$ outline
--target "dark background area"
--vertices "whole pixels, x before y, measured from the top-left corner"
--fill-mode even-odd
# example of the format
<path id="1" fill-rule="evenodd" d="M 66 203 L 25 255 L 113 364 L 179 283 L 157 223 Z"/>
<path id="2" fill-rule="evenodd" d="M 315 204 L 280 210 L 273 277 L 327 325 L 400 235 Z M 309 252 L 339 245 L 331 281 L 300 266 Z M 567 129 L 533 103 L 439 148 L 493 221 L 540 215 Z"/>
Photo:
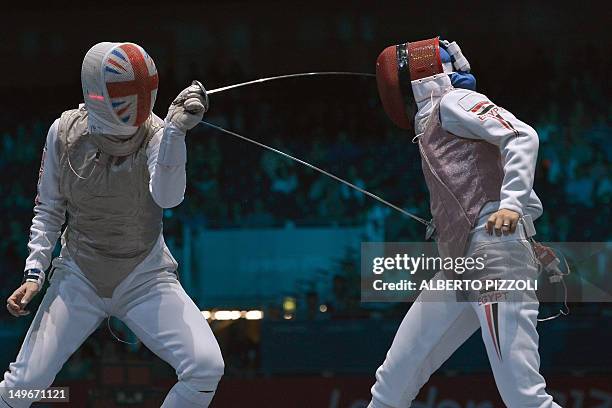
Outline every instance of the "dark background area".
<path id="1" fill-rule="evenodd" d="M 49 125 L 64 111 L 81 103 L 80 70 L 83 54 L 98 41 L 131 41 L 143 46 L 155 61 L 161 77 L 155 112 L 163 118 L 174 96 L 196 78 L 209 89 L 265 76 L 321 70 L 373 72 L 377 54 L 388 45 L 436 36 L 457 41 L 470 62 L 478 83 L 478 90 L 535 128 L 541 139 L 535 186 L 546 211 L 536 225 L 540 241 L 610 241 L 611 143 L 609 8 L 602 2 L 453 2 L 419 3 L 403 1 L 313 2 L 171 2 L 104 3 L 37 7 L 24 4 L 3 9 L 0 29 L 2 65 L 0 84 L 0 206 L 3 216 L 0 226 L 0 293 L 4 299 L 20 283 L 42 148 Z M 228 395 L 269 398 L 264 405 L 251 402 L 249 406 L 329 406 L 337 392 L 339 408 L 366 400 L 373 376 L 408 304 L 378 309 L 359 304 L 359 280 L 354 255 L 349 254 L 325 275 L 331 290 L 320 294 L 313 285 L 285 295 L 296 301 L 298 313 L 285 320 L 285 301 L 263 304 L 255 299 L 249 307 L 266 310 L 262 321 L 211 321 L 224 353 L 228 369 L 215 406 L 238 406 Z M 418 214 L 428 216 L 427 195 L 412 134 L 398 130 L 384 115 L 373 78 L 320 77 L 273 82 L 211 96 L 211 108 L 205 119 L 305 159 Z M 188 183 L 185 203 L 166 213 L 165 232 L 173 250 L 184 247 L 184 225 L 205 230 L 383 226 L 385 241 L 421 241 L 422 227 L 401 215 L 383 210 L 377 203 L 301 166 L 209 129 L 198 127 L 188 135 Z M 600 391 L 612 401 L 610 307 L 603 304 L 574 304 L 572 316 L 541 325 L 543 369 L 554 389 L 567 400 L 565 407 L 594 407 Z M 112 340 L 106 329 L 100 329 L 68 363 L 57 381 L 71 384 L 88 381 L 81 396 L 84 400 L 116 401 L 117 389 L 148 390 L 143 401 L 156 400 L 173 381 L 171 370 L 140 346 L 124 346 Z M 467 405 L 464 389 L 490 371 L 477 335 L 448 362 L 433 383 L 438 391 Z M 0 311 L 1 361 L 7 364 L 14 356 L 29 322 Z M 133 367 L 141 380 L 106 383 L 108 367 L 116 378 Z M 482 394 L 499 407 L 492 382 L 486 379 Z M 321 398 L 322 404 L 304 397 L 306 387 Z M 271 390 L 286 390 L 281 404 Z M 583 394 L 583 405 L 577 405 L 576 391 Z M 197 302 L 200 295 L 186 286 Z"/>

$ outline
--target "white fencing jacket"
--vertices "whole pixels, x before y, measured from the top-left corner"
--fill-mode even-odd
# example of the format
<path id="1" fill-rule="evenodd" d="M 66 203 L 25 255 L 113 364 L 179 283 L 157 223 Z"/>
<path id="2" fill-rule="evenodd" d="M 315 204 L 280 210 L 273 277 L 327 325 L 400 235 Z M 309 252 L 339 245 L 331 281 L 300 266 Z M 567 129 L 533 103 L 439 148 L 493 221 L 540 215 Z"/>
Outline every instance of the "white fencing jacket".
<path id="1" fill-rule="evenodd" d="M 36 201 L 28 246 L 29 254 L 25 263 L 25 270 L 35 268 L 45 271 L 51 264 L 53 250 L 65 220 L 66 208 L 66 200 L 59 192 L 59 147 L 58 130 L 59 118 L 50 127 L 47 137 L 40 168 Z M 146 149 L 148 167 L 150 175 L 149 190 L 155 202 L 162 208 L 170 208 L 178 205 L 183 201 L 186 185 L 186 154 L 185 133 L 171 123 L 166 122 L 164 127 L 154 134 Z M 150 254 L 135 270 L 148 271 L 170 268 L 176 268 L 176 264 L 164 242 L 162 233 Z M 79 270 L 62 245 L 61 257 L 63 262 L 69 263 L 71 269 Z M 160 251 L 164 252 L 166 256 L 152 256 Z"/>
<path id="2" fill-rule="evenodd" d="M 440 103 L 440 121 L 444 130 L 460 137 L 487 141 L 499 148 L 503 162 L 504 176 L 500 193 L 500 201 L 487 203 L 480 212 L 480 218 L 501 209 L 507 209 L 515 211 L 521 215 L 529 214 L 534 220 L 542 214 L 543 210 L 541 202 L 533 189 L 533 185 L 539 144 L 537 133 L 533 128 L 516 118 L 513 114 L 491 102 L 485 95 L 467 89 L 452 89 L 447 75 L 441 75 L 425 82 L 414 81 L 412 86 L 418 109 L 415 120 L 416 134 L 421 133 L 425 127 L 428 119 L 436 104 Z"/>

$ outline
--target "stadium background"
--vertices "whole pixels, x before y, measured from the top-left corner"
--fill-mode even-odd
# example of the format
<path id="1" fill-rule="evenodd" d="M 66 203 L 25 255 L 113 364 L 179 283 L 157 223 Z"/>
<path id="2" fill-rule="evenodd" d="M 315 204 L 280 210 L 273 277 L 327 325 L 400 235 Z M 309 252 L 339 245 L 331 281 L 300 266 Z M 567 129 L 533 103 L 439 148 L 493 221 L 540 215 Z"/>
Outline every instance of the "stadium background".
<path id="1" fill-rule="evenodd" d="M 264 76 L 306 71 L 339 70 L 373 72 L 376 56 L 386 45 L 438 35 L 458 41 L 472 65 L 480 91 L 534 127 L 541 138 L 535 186 L 546 210 L 536 225 L 542 241 L 610 241 L 610 207 L 611 109 L 609 102 L 610 41 L 606 30 L 609 13 L 594 2 L 489 2 L 417 4 L 412 2 L 240 2 L 176 2 L 168 3 L 108 3 L 75 7 L 65 3 L 40 8 L 15 4 L 3 12 L 0 128 L 1 298 L 6 298 L 20 282 L 42 148 L 48 127 L 62 112 L 81 102 L 80 66 L 85 50 L 98 41 L 133 41 L 143 46 L 155 60 L 161 77 L 155 112 L 163 117 L 172 98 L 195 77 L 209 89 Z M 358 244 L 362 241 L 419 241 L 423 235 L 420 225 L 308 169 L 213 130 L 198 127 L 188 137 L 188 183 L 185 203 L 165 213 L 166 238 L 180 265 L 182 283 L 201 309 L 212 313 L 211 322 L 228 366 L 213 407 L 364 407 L 377 368 L 408 305 L 359 304 Z M 207 119 L 310 161 L 417 213 L 427 216 L 426 192 L 412 136 L 393 127 L 382 111 L 372 78 L 311 78 L 269 83 L 212 96 Z M 540 325 L 542 366 L 551 390 L 565 407 L 612 407 L 610 305 L 574 304 L 571 316 Z M 172 370 L 142 346 L 115 342 L 104 324 L 67 363 L 55 383 L 71 386 L 72 406 L 157 406 L 174 380 Z M 477 333 L 447 362 L 420 394 L 418 407 L 501 407 Z M 31 318 L 14 319 L 0 311 L 0 362 L 4 367 L 14 358 Z M 110 322 L 121 338 L 132 339 L 119 322 Z M 231 311 L 262 311 L 263 319 L 255 312 L 237 319 Z"/>

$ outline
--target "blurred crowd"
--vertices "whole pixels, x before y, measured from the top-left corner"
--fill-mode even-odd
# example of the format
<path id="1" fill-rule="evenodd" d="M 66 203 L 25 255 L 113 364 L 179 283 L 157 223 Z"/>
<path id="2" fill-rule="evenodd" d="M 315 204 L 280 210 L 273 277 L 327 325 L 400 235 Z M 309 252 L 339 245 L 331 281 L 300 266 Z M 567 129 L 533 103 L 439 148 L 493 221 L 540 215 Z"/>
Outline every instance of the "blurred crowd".
<path id="1" fill-rule="evenodd" d="M 601 50 L 586 47 L 573 50 L 562 58 L 548 49 L 534 49 L 529 57 L 547 74 L 537 80 L 519 79 L 509 61 L 498 60 L 495 65 L 484 58 L 474 63 L 480 91 L 534 127 L 540 136 L 540 150 L 534 187 L 544 203 L 544 216 L 537 222 L 538 236 L 541 241 L 605 241 L 609 239 L 610 199 L 612 192 L 610 176 L 612 113 L 604 87 L 598 85 L 598 79 L 605 77 L 606 56 Z M 427 191 L 421 174 L 418 152 L 411 142 L 412 134 L 395 129 L 382 111 L 372 78 L 326 78 L 322 77 L 281 81 L 214 96 L 211 109 L 205 119 L 308 161 L 423 217 L 428 217 Z M 186 198 L 182 205 L 166 212 L 166 235 L 180 240 L 181 225 L 186 222 L 208 228 L 258 228 L 291 225 L 360 225 L 385 233 L 381 238 L 388 241 L 422 240 L 421 226 L 352 189 L 284 157 L 201 125 L 188 138 L 188 182 Z M 61 108 L 23 120 L 23 112 L 3 111 L 0 126 L 1 209 L 5 215 L 1 228 L 0 255 L 3 260 L 2 287 L 4 292 L 17 283 L 24 260 L 42 148 L 48 127 Z M 196 68 L 184 78 L 205 78 L 209 83 L 228 84 L 254 78 L 240 62 L 219 55 L 215 62 L 201 72 Z M 161 117 L 175 91 L 186 82 L 171 70 L 161 73 L 162 81 L 156 111 Z M 569 72 L 564 58 L 587 60 L 581 72 Z M 65 109 L 77 106 L 76 100 Z"/>
<path id="2" fill-rule="evenodd" d="M 612 184 L 610 177 L 612 112 L 604 84 L 611 56 L 601 48 L 576 46 L 561 53 L 550 47 L 520 49 L 523 66 L 517 66 L 511 47 L 493 59 L 475 49 L 466 54 L 471 58 L 480 91 L 536 129 L 541 140 L 535 187 L 546 211 L 536 225 L 540 241 L 608 241 Z M 395 128 L 383 113 L 372 78 L 319 77 L 276 82 L 215 95 L 205 120 L 232 130 L 310 162 L 425 218 L 429 215 L 427 195 L 416 147 L 410 142 L 413 135 Z M 380 241 L 422 241 L 424 232 L 419 224 L 352 189 L 284 157 L 201 125 L 188 136 L 188 182 L 185 203 L 165 212 L 165 231 L 168 241 L 180 245 L 183 224 L 205 228 L 259 228 L 291 226 L 361 226 Z M 77 107 L 78 99 L 64 106 L 39 105 L 35 111 L 10 103 L 0 114 L 0 208 L 4 216 L 0 228 L 0 256 L 3 260 L 0 272 L 0 298 L 5 299 L 21 280 L 43 143 L 49 126 L 62 110 Z M 296 321 L 373 317 L 377 313 L 360 307 L 358 260 L 346 259 L 329 275 L 331 294 L 322 294 L 313 289 L 294 294 L 296 306 L 290 317 Z M 246 64 L 218 52 L 209 67 L 194 66 L 190 72 L 177 74 L 170 64 L 160 72 L 161 86 L 155 111 L 161 118 L 174 95 L 195 77 L 208 84 L 225 85 L 255 78 Z M 71 359 L 60 379 L 93 377 L 92 364 L 102 361 L 154 361 L 146 348 L 112 341 L 103 326 Z M 225 353 L 230 374 L 245 375 L 256 371 L 259 361 L 259 330 L 257 324 L 242 319 L 235 322 L 213 322 L 213 327 Z M 266 321 L 286 320 L 287 312 L 280 303 L 265 308 Z M 395 316 L 403 314 L 409 305 L 401 303 L 385 313 Z M 43 92 L 61 95 L 65 88 L 51 85 Z M 585 313 L 602 313 L 596 305 L 581 305 Z M 520 73 L 522 69 L 537 66 L 541 76 Z M 129 338 L 127 331 L 114 327 L 120 338 Z M 583 61 L 579 72 L 568 61 Z M 157 360 L 159 371 L 168 368 Z M 75 77 L 74 89 L 81 89 Z"/>

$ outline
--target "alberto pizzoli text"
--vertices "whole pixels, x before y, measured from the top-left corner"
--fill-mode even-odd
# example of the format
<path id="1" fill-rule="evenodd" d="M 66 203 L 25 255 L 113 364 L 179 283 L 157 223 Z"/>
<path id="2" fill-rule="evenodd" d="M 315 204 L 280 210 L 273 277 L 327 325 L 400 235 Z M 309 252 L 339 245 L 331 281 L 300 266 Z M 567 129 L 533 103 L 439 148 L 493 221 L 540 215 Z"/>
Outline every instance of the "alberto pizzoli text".
<path id="1" fill-rule="evenodd" d="M 538 290 L 537 280 L 520 279 L 512 280 L 497 279 L 481 280 L 473 279 L 475 280 L 442 280 L 422 281 L 419 283 L 413 281 L 403 280 L 396 282 L 385 282 L 382 280 L 373 280 L 373 289 L 377 291 L 412 291 L 416 290 L 449 291 L 478 291 L 482 290 L 489 291 L 513 291 Z"/>

